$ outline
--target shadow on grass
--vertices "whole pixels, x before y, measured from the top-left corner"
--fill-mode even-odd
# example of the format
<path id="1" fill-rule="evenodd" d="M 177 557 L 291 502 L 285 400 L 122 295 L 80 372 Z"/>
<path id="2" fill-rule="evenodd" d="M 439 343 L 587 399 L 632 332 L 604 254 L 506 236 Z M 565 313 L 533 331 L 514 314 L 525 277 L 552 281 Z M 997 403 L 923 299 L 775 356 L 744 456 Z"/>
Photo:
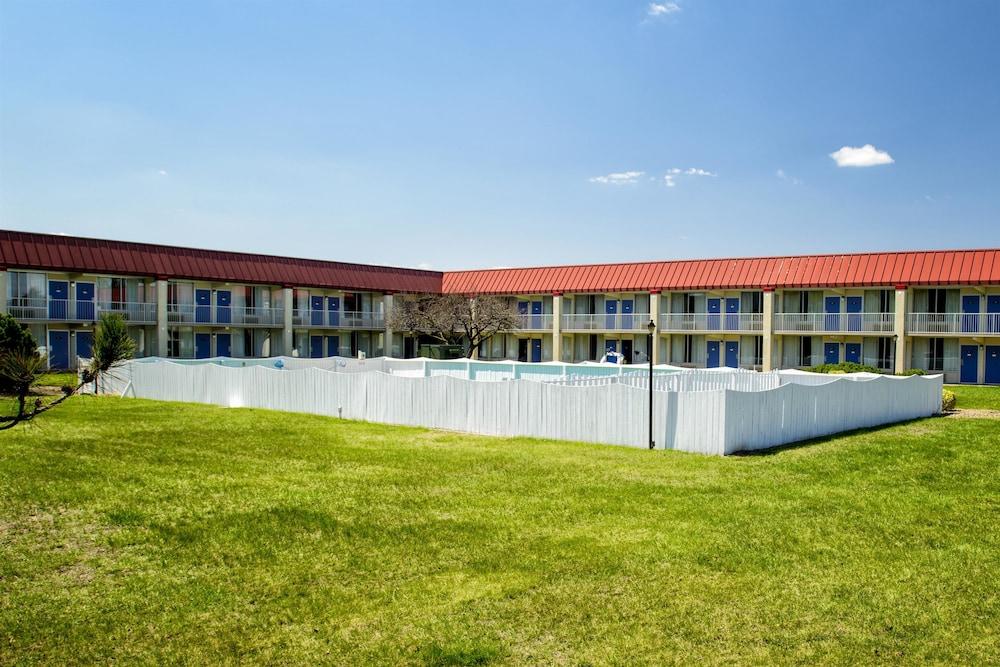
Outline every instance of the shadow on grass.
<path id="1" fill-rule="evenodd" d="M 946 413 L 939 414 L 875 426 L 842 431 L 837 433 L 763 449 L 753 450 L 745 450 L 733 453 L 729 457 L 762 457 L 775 455 L 785 452 L 826 443 L 847 436 L 874 433 L 891 428 L 945 417 Z"/>

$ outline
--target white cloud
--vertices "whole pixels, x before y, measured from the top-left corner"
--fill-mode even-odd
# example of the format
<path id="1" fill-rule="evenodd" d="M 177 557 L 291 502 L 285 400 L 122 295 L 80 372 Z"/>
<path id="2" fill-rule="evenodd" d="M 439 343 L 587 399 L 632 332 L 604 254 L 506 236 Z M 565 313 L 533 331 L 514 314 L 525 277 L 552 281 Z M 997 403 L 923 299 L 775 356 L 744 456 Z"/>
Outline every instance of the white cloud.
<path id="1" fill-rule="evenodd" d="M 161 176 L 167 176 L 168 174 L 169 173 L 165 170 L 161 169 L 157 173 Z"/>
<path id="2" fill-rule="evenodd" d="M 782 180 L 790 182 L 793 185 L 799 185 L 803 183 L 798 177 L 790 176 L 782 169 L 780 168 L 776 170 L 776 177 Z"/>
<path id="3" fill-rule="evenodd" d="M 684 169 L 675 167 L 667 170 L 663 178 L 667 187 L 676 187 L 677 183 L 677 177 L 682 176 L 703 176 L 716 177 L 717 173 L 700 168 L 691 167 Z"/>
<path id="4" fill-rule="evenodd" d="M 829 154 L 839 167 L 868 167 L 895 163 L 893 159 L 888 152 L 876 149 L 872 144 L 867 144 L 861 147 L 855 147 L 845 146 L 834 152 Z"/>
<path id="5" fill-rule="evenodd" d="M 648 5 L 647 15 L 651 17 L 661 17 L 680 12 L 682 8 L 675 2 L 667 1 L 665 2 L 653 2 Z"/>
<path id="6" fill-rule="evenodd" d="M 625 172 L 612 173 L 605 175 L 592 177 L 588 180 L 593 183 L 620 185 L 627 184 L 633 184 L 645 173 L 641 171 L 627 171 Z"/>
<path id="7" fill-rule="evenodd" d="M 431 270 L 433 267 L 431 263 L 425 262 L 422 262 L 418 263 L 417 268 L 421 270 Z"/>

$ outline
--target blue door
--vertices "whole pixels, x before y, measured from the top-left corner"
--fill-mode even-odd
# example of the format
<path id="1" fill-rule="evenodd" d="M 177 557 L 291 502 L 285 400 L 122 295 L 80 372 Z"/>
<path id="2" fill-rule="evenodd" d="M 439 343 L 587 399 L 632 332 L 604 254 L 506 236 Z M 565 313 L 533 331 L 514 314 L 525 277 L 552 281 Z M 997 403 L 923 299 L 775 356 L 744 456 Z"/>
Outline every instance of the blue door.
<path id="1" fill-rule="evenodd" d="M 961 332 L 977 332 L 980 308 L 980 297 L 977 295 L 966 295 L 962 297 L 962 305 Z"/>
<path id="2" fill-rule="evenodd" d="M 324 336 L 310 336 L 310 358 L 323 358 Z"/>
<path id="3" fill-rule="evenodd" d="M 339 336 L 333 335 L 335 336 L 326 336 L 327 356 L 339 356 Z"/>
<path id="4" fill-rule="evenodd" d="M 231 334 L 227 333 L 221 333 L 216 335 L 216 356 L 221 357 L 231 357 Z"/>
<path id="5" fill-rule="evenodd" d="M 978 346 L 974 345 L 961 345 L 961 352 L 960 381 L 963 383 L 976 383 L 978 380 Z"/>
<path id="6" fill-rule="evenodd" d="M 531 361 L 537 363 L 542 361 L 542 343 L 541 339 L 531 339 Z"/>
<path id="7" fill-rule="evenodd" d="M 840 297 L 825 297 L 824 310 L 826 314 L 824 320 L 824 330 L 829 331 L 840 331 Z"/>
<path id="8" fill-rule="evenodd" d="M 327 299 L 328 321 L 330 326 L 339 326 L 340 304 L 340 297 L 328 297 Z"/>
<path id="9" fill-rule="evenodd" d="M 739 330 L 740 298 L 725 298 L 725 306 L 726 310 L 724 327 L 728 330 Z"/>
<path id="10" fill-rule="evenodd" d="M 986 356 L 985 363 L 985 383 L 990 384 L 1000 384 L 1000 346 L 992 345 L 987 345 L 985 349 Z"/>
<path id="11" fill-rule="evenodd" d="M 205 333 L 195 333 L 195 358 L 199 359 L 208 358 L 211 356 L 211 334 Z"/>
<path id="12" fill-rule="evenodd" d="M 727 341 L 725 344 L 725 366 L 732 368 L 739 368 L 739 345 L 738 341 Z"/>
<path id="13" fill-rule="evenodd" d="M 617 352 L 618 342 L 617 340 L 606 340 L 605 343 L 606 353 L 609 354 L 613 352 Z M 613 361 L 611 358 L 609 361 Z"/>
<path id="14" fill-rule="evenodd" d="M 617 312 L 617 301 L 613 300 L 608 300 L 605 302 L 606 322 L 605 329 L 615 329 L 616 316 Z"/>
<path id="15" fill-rule="evenodd" d="M 847 343 L 845 346 L 845 361 L 855 363 L 861 363 L 862 348 L 862 344 L 858 343 Z"/>
<path id="16" fill-rule="evenodd" d="M 311 318 L 311 324 L 314 326 L 323 326 L 323 317 L 324 313 L 323 304 L 324 300 L 322 296 L 313 296 L 310 298 Z"/>
<path id="17" fill-rule="evenodd" d="M 76 282 L 76 319 L 83 321 L 95 321 L 95 306 L 94 301 L 95 291 L 95 287 L 94 283 L 80 282 Z"/>
<path id="18" fill-rule="evenodd" d="M 707 328 L 710 330 L 718 330 L 720 327 L 720 320 L 721 300 L 718 298 L 710 298 L 706 300 L 707 320 Z"/>
<path id="19" fill-rule="evenodd" d="M 90 359 L 92 355 L 93 343 L 93 333 L 89 331 L 78 331 L 76 334 L 76 354 L 78 358 Z"/>
<path id="20" fill-rule="evenodd" d="M 847 326 L 847 331 L 852 331 L 859 332 L 863 330 L 862 323 L 863 297 L 859 296 L 850 296 L 846 298 Z"/>
<path id="21" fill-rule="evenodd" d="M 1000 295 L 987 295 L 987 314 L 986 331 L 992 333 L 1000 332 Z"/>
<path id="22" fill-rule="evenodd" d="M 824 343 L 824 363 L 829 364 L 835 364 L 839 363 L 839 343 Z"/>
<path id="23" fill-rule="evenodd" d="M 49 296 L 48 315 L 49 319 L 66 320 L 68 313 L 68 281 L 49 281 Z"/>
<path id="24" fill-rule="evenodd" d="M 622 329 L 629 330 L 633 328 L 633 320 L 634 300 L 622 300 Z"/>
<path id="25" fill-rule="evenodd" d="M 216 292 L 216 315 L 218 323 L 228 324 L 232 322 L 231 313 L 231 304 L 232 296 L 230 290 L 220 290 Z"/>
<path id="26" fill-rule="evenodd" d="M 531 304 L 531 314 L 532 312 L 531 325 L 532 329 L 542 329 L 542 321 L 543 303 L 540 301 L 533 301 Z"/>
<path id="27" fill-rule="evenodd" d="M 707 341 L 707 352 L 706 367 L 711 368 L 717 368 L 720 364 L 720 345 L 719 341 Z"/>
<path id="28" fill-rule="evenodd" d="M 205 289 L 195 289 L 195 321 L 201 323 L 206 323 L 211 321 L 211 290 Z"/>
<path id="29" fill-rule="evenodd" d="M 69 368 L 69 331 L 49 331 L 48 336 L 48 364 L 50 369 L 61 370 L 65 370 Z"/>

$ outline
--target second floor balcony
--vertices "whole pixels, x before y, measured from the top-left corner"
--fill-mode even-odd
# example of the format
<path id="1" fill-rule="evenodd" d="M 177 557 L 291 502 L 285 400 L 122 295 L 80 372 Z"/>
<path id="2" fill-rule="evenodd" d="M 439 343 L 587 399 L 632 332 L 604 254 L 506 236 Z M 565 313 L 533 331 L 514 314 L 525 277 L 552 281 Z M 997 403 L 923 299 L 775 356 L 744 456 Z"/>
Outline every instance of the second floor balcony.
<path id="1" fill-rule="evenodd" d="M 9 298 L 7 302 L 7 312 L 17 320 L 25 322 L 44 322 L 48 321 L 88 323 L 97 321 L 103 313 L 107 312 L 120 314 L 129 324 L 147 325 L 156 323 L 156 304 L 145 302 L 129 302 L 35 298 Z"/>
<path id="2" fill-rule="evenodd" d="M 301 328 L 375 329 L 382 329 L 385 325 L 385 319 L 383 313 L 375 312 L 328 310 L 296 309 L 293 313 L 293 326 Z"/>
<path id="3" fill-rule="evenodd" d="M 891 313 L 777 313 L 774 320 L 774 331 L 780 333 L 877 333 L 888 334 L 893 333 L 895 315 Z"/>
<path id="4" fill-rule="evenodd" d="M 1000 313 L 910 313 L 907 317 L 906 327 L 908 333 L 919 334 L 987 334 L 1000 335 Z"/>
<path id="5" fill-rule="evenodd" d="M 649 313 L 606 313 L 604 314 L 563 314 L 560 323 L 562 331 L 603 331 L 646 332 L 650 317 Z"/>
<path id="6" fill-rule="evenodd" d="M 763 328 L 763 315 L 759 313 L 671 313 L 661 315 L 659 325 L 660 331 L 671 332 L 716 332 L 720 331 L 743 332 L 761 332 Z"/>
<path id="7" fill-rule="evenodd" d="M 516 330 L 523 331 L 551 331 L 553 326 L 553 314 L 525 314 L 523 313 L 518 315 L 519 323 Z"/>

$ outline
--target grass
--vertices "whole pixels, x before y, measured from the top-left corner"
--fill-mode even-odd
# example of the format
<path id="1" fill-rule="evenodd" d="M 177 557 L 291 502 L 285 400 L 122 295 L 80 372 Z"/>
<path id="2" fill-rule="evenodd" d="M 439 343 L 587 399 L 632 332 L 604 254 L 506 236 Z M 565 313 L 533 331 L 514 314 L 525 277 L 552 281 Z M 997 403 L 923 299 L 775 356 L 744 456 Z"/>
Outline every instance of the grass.
<path id="1" fill-rule="evenodd" d="M 78 376 L 76 372 L 68 371 L 64 372 L 51 372 L 42 374 L 39 378 L 36 384 L 43 387 L 56 387 L 71 386 L 75 387 L 78 383 Z"/>
<path id="2" fill-rule="evenodd" d="M 954 385 L 946 385 L 946 388 L 955 392 L 957 400 L 955 405 L 959 409 L 981 409 L 1000 410 L 1000 387 L 994 386 Z"/>
<path id="3" fill-rule="evenodd" d="M 564 664 L 955 662 L 982 665 L 999 661 L 1000 503 L 1000 421 L 980 419 L 934 418 L 825 440 L 755 456 L 722 458 L 524 439 L 496 439 L 262 411 L 78 396 L 29 427 L 0 434 L 0 663 L 125 663 Z"/>

